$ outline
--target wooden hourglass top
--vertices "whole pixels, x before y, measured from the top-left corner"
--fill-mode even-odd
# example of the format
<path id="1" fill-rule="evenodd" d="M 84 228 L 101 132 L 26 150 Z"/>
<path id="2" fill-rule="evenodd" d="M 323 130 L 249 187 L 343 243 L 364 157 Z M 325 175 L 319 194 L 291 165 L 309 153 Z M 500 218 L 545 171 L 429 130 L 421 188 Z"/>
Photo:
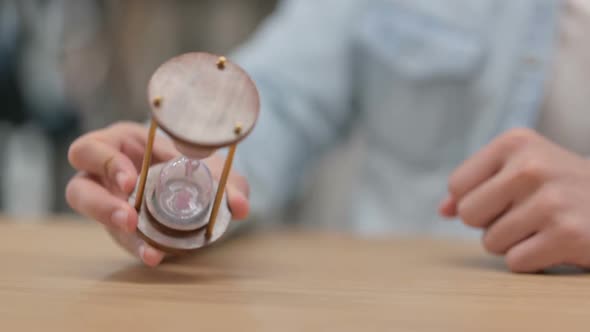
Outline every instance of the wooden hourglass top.
<path id="1" fill-rule="evenodd" d="M 171 59 L 159 67 L 151 78 L 148 88 L 148 92 L 153 118 L 161 129 L 178 142 L 195 147 L 215 149 L 225 147 L 243 140 L 253 129 L 257 119 L 260 105 L 258 92 L 254 83 L 244 70 L 222 57 L 206 53 L 187 53 Z"/>

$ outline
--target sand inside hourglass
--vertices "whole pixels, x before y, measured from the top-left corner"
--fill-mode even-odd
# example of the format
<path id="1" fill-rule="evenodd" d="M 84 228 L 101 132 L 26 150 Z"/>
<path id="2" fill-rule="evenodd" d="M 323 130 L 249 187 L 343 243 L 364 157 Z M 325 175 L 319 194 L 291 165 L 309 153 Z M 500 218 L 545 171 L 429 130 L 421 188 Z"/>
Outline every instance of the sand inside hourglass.
<path id="1" fill-rule="evenodd" d="M 176 219 L 185 220 L 190 220 L 200 215 L 205 210 L 199 199 L 199 189 L 196 183 L 185 179 L 172 179 L 164 183 L 164 187 L 159 199 L 158 206 L 162 209 L 164 213 Z"/>
<path id="2" fill-rule="evenodd" d="M 174 228 L 191 229 L 205 221 L 203 217 L 208 211 L 210 206 L 212 191 L 212 180 L 211 175 L 206 166 L 197 160 L 182 157 L 165 165 L 160 172 L 155 194 L 153 200 L 155 212 L 163 218 L 161 222 Z"/>

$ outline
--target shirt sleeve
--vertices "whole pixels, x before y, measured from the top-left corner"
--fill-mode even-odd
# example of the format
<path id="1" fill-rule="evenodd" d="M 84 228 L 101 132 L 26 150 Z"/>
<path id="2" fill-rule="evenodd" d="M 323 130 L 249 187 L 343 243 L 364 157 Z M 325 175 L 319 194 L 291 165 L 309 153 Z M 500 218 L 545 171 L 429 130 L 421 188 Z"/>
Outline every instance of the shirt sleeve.
<path id="1" fill-rule="evenodd" d="M 335 143 L 349 129 L 353 114 L 352 100 L 353 70 L 351 46 L 353 20 L 356 8 L 363 1 L 349 0 L 292 0 L 281 2 L 274 14 L 264 22 L 252 39 L 231 57 L 250 74 L 257 85 L 261 98 L 261 113 L 254 131 L 239 147 L 236 157 L 236 168 L 248 178 L 251 186 L 251 205 L 253 218 L 277 211 L 293 198 L 297 191 L 306 167 L 323 151 Z"/>

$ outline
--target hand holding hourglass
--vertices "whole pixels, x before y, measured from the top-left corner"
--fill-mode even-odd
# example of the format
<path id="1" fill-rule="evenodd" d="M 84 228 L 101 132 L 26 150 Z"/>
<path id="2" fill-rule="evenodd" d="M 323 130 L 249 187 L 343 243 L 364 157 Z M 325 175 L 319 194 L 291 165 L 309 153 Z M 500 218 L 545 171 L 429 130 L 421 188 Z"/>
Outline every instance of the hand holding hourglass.
<path id="1" fill-rule="evenodd" d="M 136 186 L 136 182 L 147 143 L 148 130 L 142 125 L 130 123 L 119 123 L 80 137 L 72 146 L 69 153 L 70 163 L 81 172 L 69 182 L 66 195 L 71 206 L 80 213 L 104 224 L 116 241 L 149 265 L 157 265 L 163 256 L 162 252 L 156 250 L 137 235 L 136 230 L 138 215 L 126 199 Z M 196 157 L 210 156 L 204 159 L 191 159 L 186 156 L 199 151 L 193 148 L 188 154 L 186 141 L 171 140 L 167 137 L 159 135 L 153 143 L 152 164 L 175 161 L 167 164 L 169 171 L 155 172 L 151 175 L 165 175 L 159 178 L 165 181 L 169 179 L 165 174 L 172 175 L 180 169 L 187 170 L 187 165 L 193 168 L 197 183 L 210 176 L 204 167 L 208 167 L 213 175 L 213 184 L 217 181 L 224 165 L 224 159 L 213 153 L 216 149 L 212 148 L 199 148 L 207 153 Z M 176 191 L 181 195 L 176 196 L 169 192 L 158 198 L 171 206 L 181 207 L 180 211 L 186 210 L 186 215 L 181 214 L 181 218 L 198 218 L 204 211 L 211 210 L 214 195 L 207 194 L 208 190 L 205 185 L 204 195 L 195 195 L 197 203 L 191 202 L 190 198 L 191 192 Z M 248 213 L 248 186 L 246 180 L 235 172 L 230 172 L 225 192 L 227 193 L 226 201 L 233 219 L 244 219 Z M 176 100 L 172 97 L 164 97 L 161 104 L 170 107 Z M 184 58 L 186 64 L 199 66 L 193 61 L 195 57 Z M 249 133 L 245 130 L 238 139 L 242 139 Z M 211 100 L 201 94 L 201 100 Z M 246 129 L 250 130 L 248 122 L 244 121 Z M 191 71 L 184 70 L 184 75 L 190 75 Z M 176 86 L 175 91 L 182 90 L 182 86 Z M 228 134 L 234 136 L 233 127 Z M 186 96 L 189 91 L 185 91 L 180 96 Z M 215 188 L 211 188 L 211 194 L 215 194 Z M 167 225 L 178 227 L 179 223 Z M 168 213 L 158 209 L 157 213 Z M 170 178 L 173 185 L 175 176 Z M 197 90 L 192 96 L 200 94 Z M 205 59 L 211 61 L 210 56 Z"/>

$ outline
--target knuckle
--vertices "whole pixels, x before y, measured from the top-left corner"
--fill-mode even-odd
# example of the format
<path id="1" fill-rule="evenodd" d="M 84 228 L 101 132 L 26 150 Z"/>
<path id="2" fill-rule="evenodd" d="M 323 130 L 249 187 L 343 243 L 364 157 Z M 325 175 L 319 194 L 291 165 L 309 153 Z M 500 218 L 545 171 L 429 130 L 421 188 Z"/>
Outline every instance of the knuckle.
<path id="1" fill-rule="evenodd" d="M 584 225 L 575 219 L 567 218 L 559 218 L 557 225 L 558 236 L 565 241 L 566 240 L 569 242 L 573 241 L 577 239 L 584 234 Z"/>
<path id="2" fill-rule="evenodd" d="M 547 173 L 547 166 L 542 162 L 537 159 L 531 159 L 527 160 L 520 165 L 517 170 L 515 175 L 516 179 L 528 182 L 536 182 L 540 181 L 544 179 Z"/>
<path id="3" fill-rule="evenodd" d="M 457 210 L 458 216 L 459 216 L 464 224 L 469 226 L 476 227 L 478 226 L 478 220 L 475 213 L 473 213 L 469 203 L 470 202 L 465 199 L 458 203 Z"/>
<path id="4" fill-rule="evenodd" d="M 498 244 L 498 242 L 491 232 L 486 232 L 483 237 L 482 240 L 482 244 L 485 250 L 490 253 L 493 254 L 498 255 L 502 254 L 502 251 Z"/>
<path id="5" fill-rule="evenodd" d="M 557 189 L 546 188 L 541 191 L 539 195 L 540 196 L 536 204 L 541 211 L 543 211 L 546 217 L 550 217 L 554 216 L 564 208 L 565 202 L 564 196 Z"/>
<path id="6" fill-rule="evenodd" d="M 512 150 L 519 149 L 526 145 L 532 141 L 537 138 L 537 133 L 531 129 L 525 128 L 516 128 L 508 131 L 501 135 L 498 139 L 498 143 L 503 147 L 507 149 Z"/>

